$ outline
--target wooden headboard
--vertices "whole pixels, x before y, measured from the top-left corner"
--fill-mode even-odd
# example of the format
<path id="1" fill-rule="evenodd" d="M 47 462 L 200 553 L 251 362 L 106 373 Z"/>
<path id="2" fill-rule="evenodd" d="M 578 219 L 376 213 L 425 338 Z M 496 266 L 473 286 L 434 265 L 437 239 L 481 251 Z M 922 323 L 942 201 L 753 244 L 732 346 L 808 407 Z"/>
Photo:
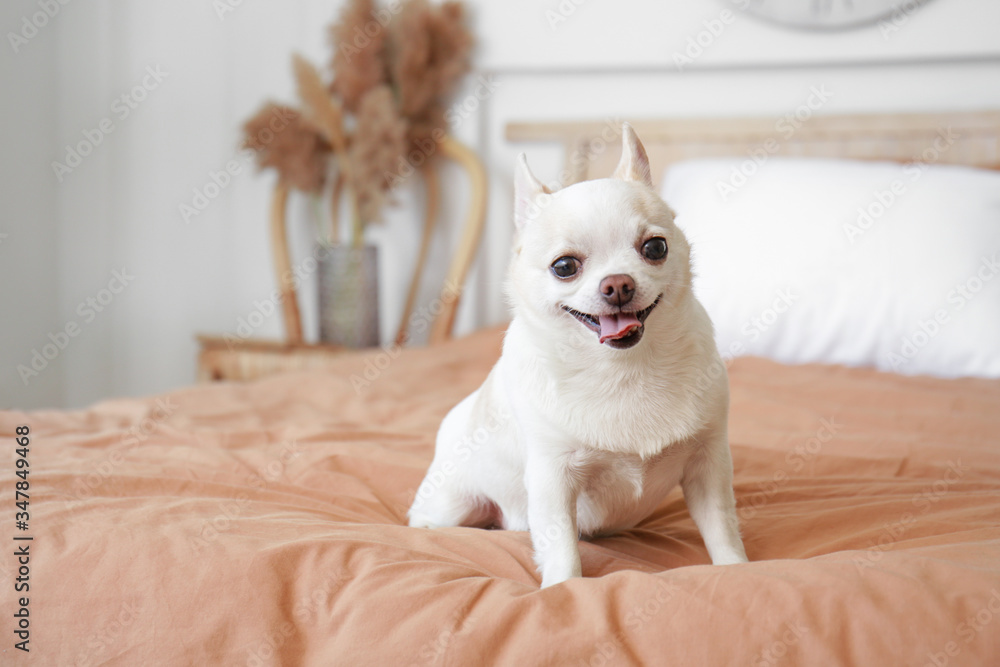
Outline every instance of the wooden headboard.
<path id="1" fill-rule="evenodd" d="M 898 114 L 815 116 L 800 121 L 792 117 L 671 119 L 630 121 L 646 148 L 653 170 L 653 183 L 660 184 L 663 172 L 670 163 L 683 159 L 707 157 L 770 155 L 846 158 L 908 162 L 913 160 L 1000 169 L 1000 111 L 925 114 Z M 515 122 L 507 125 L 506 136 L 510 142 L 545 141 L 563 143 L 566 157 L 563 185 L 611 175 L 620 156 L 620 118 L 601 122 Z"/>

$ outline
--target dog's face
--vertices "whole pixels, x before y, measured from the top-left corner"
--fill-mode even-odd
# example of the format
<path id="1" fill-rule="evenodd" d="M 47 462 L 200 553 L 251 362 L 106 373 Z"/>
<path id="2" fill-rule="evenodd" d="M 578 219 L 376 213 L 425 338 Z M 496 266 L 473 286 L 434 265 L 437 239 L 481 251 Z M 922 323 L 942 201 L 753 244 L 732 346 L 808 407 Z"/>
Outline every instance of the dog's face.
<path id="1" fill-rule="evenodd" d="M 613 178 L 582 182 L 552 193 L 533 177 L 522 155 L 515 179 L 515 217 L 517 237 L 509 278 L 509 293 L 518 313 L 543 326 L 556 328 L 556 335 L 584 334 L 595 345 L 624 351 L 640 344 L 648 327 L 669 326 L 670 314 L 690 293 L 689 245 L 673 221 L 673 213 L 652 188 L 647 154 L 630 126 L 623 126 L 623 156 Z"/>

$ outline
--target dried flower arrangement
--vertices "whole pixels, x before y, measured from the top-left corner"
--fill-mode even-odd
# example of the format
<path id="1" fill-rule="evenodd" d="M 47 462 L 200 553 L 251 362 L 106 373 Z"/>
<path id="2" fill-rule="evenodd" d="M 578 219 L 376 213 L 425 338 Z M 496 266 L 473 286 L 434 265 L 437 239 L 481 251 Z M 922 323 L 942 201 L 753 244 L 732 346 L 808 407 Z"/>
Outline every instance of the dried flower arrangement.
<path id="1" fill-rule="evenodd" d="M 387 8 L 377 8 L 373 0 L 350 0 L 329 30 L 334 51 L 330 64 L 332 80 L 325 85 L 320 70 L 299 56 L 293 58 L 301 110 L 268 103 L 244 124 L 244 147 L 254 150 L 259 168 L 274 168 L 285 186 L 318 196 L 331 184 L 331 225 L 325 241 L 338 244 L 340 237 L 338 210 L 341 191 L 346 188 L 351 215 L 352 243 L 361 245 L 365 224 L 378 221 L 400 166 L 405 163 L 406 155 L 423 141 L 442 136 L 446 130 L 445 110 L 455 85 L 468 70 L 472 40 L 460 1 L 433 4 L 427 0 L 393 0 Z"/>

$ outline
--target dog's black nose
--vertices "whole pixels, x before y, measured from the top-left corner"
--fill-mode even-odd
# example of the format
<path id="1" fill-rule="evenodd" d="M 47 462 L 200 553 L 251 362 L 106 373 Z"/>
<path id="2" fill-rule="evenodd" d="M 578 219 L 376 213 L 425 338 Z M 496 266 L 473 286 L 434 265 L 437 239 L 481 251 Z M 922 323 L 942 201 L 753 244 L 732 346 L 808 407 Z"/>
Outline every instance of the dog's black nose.
<path id="1" fill-rule="evenodd" d="M 601 282 L 599 288 L 603 297 L 607 303 L 613 306 L 622 307 L 632 300 L 635 290 L 635 284 L 633 278 L 626 274 L 616 274 L 605 277 Z"/>

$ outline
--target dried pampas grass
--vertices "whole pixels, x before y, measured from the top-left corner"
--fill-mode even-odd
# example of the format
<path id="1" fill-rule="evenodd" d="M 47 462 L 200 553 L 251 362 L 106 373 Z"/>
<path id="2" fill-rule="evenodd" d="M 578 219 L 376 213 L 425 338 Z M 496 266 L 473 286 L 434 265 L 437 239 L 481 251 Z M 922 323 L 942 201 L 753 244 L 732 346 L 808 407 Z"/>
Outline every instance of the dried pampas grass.
<path id="1" fill-rule="evenodd" d="M 307 192 L 320 192 L 326 182 L 327 170 L 331 148 L 317 127 L 306 119 L 296 109 L 268 102 L 244 124 L 244 140 L 242 146 L 255 152 L 255 158 L 259 168 L 275 168 L 281 180 L 289 186 Z"/>
<path id="2" fill-rule="evenodd" d="M 319 71 L 310 63 L 296 53 L 293 57 L 293 66 L 299 95 L 303 102 L 307 116 L 324 134 L 327 140 L 340 155 L 346 151 L 346 138 L 344 129 L 342 108 L 336 99 L 329 96 L 323 83 Z"/>
<path id="3" fill-rule="evenodd" d="M 464 9 L 460 2 L 446 2 L 440 5 L 432 5 L 426 0 L 409 0 L 393 23 L 390 63 L 392 78 L 398 88 L 400 111 L 410 122 L 409 140 L 415 141 L 431 135 L 434 129 L 445 129 L 446 121 L 445 116 L 446 104 L 455 84 L 469 69 L 469 56 L 472 46 L 472 39 L 464 23 Z"/>
<path id="4" fill-rule="evenodd" d="M 334 51 L 331 62 L 334 78 L 330 86 L 330 92 L 340 97 L 346 109 L 352 112 L 357 112 L 366 93 L 386 80 L 386 68 L 383 55 L 386 32 L 382 25 L 375 20 L 375 8 L 373 0 L 349 0 L 338 21 L 330 27 L 329 34 Z"/>
<path id="5" fill-rule="evenodd" d="M 465 25 L 464 9 L 460 2 L 431 3 L 426 0 L 396 0 L 386 8 L 377 8 L 374 0 L 348 0 L 338 20 L 328 29 L 334 51 L 330 63 L 333 79 L 328 85 L 314 65 L 295 55 L 293 64 L 302 111 L 270 103 L 244 124 L 244 145 L 255 150 L 260 168 L 274 167 L 288 186 L 311 193 L 320 193 L 329 177 L 335 179 L 331 194 L 331 210 L 337 209 L 341 182 L 350 201 L 354 242 L 361 243 L 365 224 L 379 220 L 389 191 L 397 180 L 400 164 L 414 147 L 429 159 L 436 151 L 428 149 L 428 139 L 439 140 L 447 130 L 446 110 L 454 87 L 468 70 L 472 39 Z M 275 117 L 283 118 L 281 132 L 274 131 Z M 340 238 L 336 222 L 331 238 Z M 331 170 L 331 152 L 336 160 L 336 168 Z"/>
<path id="6" fill-rule="evenodd" d="M 380 221 L 386 193 L 391 184 L 386 174 L 392 174 L 397 167 L 399 160 L 406 150 L 407 124 L 398 114 L 391 89 L 383 84 L 372 89 L 363 96 L 358 111 L 358 121 L 349 151 L 350 161 L 355 167 L 355 191 L 359 212 L 364 222 Z"/>
<path id="7" fill-rule="evenodd" d="M 297 54 L 293 58 L 293 64 L 299 95 L 309 116 L 323 131 L 324 135 L 333 147 L 340 173 L 337 175 L 338 183 L 342 181 L 348 188 L 348 204 L 354 229 L 360 229 L 362 221 L 358 195 L 358 182 L 355 175 L 356 169 L 354 163 L 348 154 L 348 139 L 344 126 L 343 110 L 339 101 L 329 95 L 318 70 L 310 63 Z M 330 239 L 340 239 L 338 208 L 334 211 Z M 339 207 L 339 191 L 335 184 L 332 194 L 331 207 Z"/>

